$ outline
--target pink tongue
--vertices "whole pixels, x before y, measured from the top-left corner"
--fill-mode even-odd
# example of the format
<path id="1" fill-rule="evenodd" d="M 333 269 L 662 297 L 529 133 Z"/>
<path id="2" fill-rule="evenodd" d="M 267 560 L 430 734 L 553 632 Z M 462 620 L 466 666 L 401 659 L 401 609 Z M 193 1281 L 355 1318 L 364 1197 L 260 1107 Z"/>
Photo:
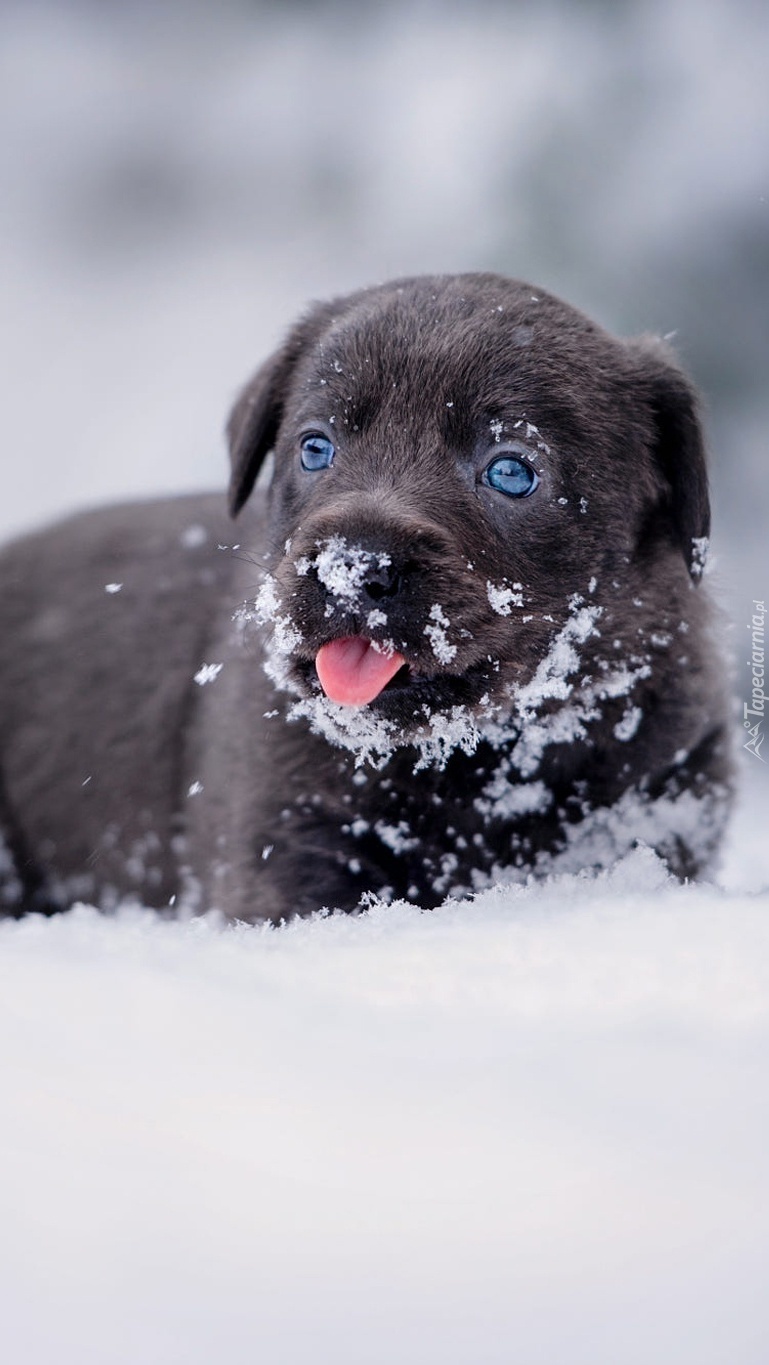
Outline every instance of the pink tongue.
<path id="1" fill-rule="evenodd" d="M 364 705 L 375 699 L 406 661 L 400 653 L 385 654 L 376 650 L 370 642 L 360 637 L 346 637 L 329 642 L 321 648 L 316 657 L 316 668 L 323 691 L 332 701 L 346 705 Z"/>

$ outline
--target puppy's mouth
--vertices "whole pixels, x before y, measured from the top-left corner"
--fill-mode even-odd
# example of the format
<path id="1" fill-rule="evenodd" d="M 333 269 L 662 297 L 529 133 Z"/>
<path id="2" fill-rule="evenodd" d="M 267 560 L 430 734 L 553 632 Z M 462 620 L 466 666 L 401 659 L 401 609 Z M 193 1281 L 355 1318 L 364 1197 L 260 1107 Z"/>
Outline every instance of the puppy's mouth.
<path id="1" fill-rule="evenodd" d="M 387 651 L 375 643 L 361 636 L 347 636 L 330 641 L 319 649 L 315 659 L 315 666 L 319 682 L 326 696 L 335 703 L 350 706 L 370 705 L 384 690 L 406 682 L 410 674 L 409 666 L 404 656 L 396 650 Z"/>
<path id="2" fill-rule="evenodd" d="M 457 706 L 469 707 L 473 711 L 490 703 L 499 686 L 498 667 L 486 660 L 468 664 L 459 673 L 425 668 L 421 662 L 362 636 L 351 635 L 334 639 L 320 646 L 313 656 L 293 656 L 291 672 L 302 693 L 309 698 L 320 693 L 352 714 L 357 711 L 367 710 L 398 725 L 405 736 L 429 714 L 447 713 Z"/>

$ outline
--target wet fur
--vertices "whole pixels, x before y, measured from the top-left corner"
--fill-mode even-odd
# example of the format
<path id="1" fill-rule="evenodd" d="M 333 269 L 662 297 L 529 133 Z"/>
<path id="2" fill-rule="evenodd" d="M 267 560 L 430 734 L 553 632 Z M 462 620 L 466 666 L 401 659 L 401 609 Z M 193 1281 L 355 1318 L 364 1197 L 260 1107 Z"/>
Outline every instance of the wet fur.
<path id="1" fill-rule="evenodd" d="M 314 307 L 245 388 L 230 417 L 232 530 L 215 498 L 175 499 L 96 512 L 15 543 L 2 558 L 0 695 L 2 748 L 0 890 L 7 913 L 59 909 L 79 896 L 107 905 L 132 894 L 144 904 L 221 908 L 230 918 L 272 919 L 325 906 L 353 909 L 366 891 L 429 904 L 495 881 L 603 865 L 642 837 L 683 877 L 706 873 L 715 856 L 729 800 L 730 776 L 722 669 L 696 555 L 709 531 L 707 479 L 696 397 L 667 348 L 654 338 L 620 342 L 558 300 L 516 281 L 478 275 L 402 281 Z M 350 633 L 394 643 L 411 666 L 365 710 L 379 730 L 363 764 L 358 733 L 319 698 L 314 655 L 327 640 Z M 358 596 L 335 597 L 317 571 L 319 547 L 339 541 L 372 561 Z M 511 501 L 482 482 L 488 461 L 507 448 L 526 455 L 542 479 L 533 497 Z M 326 431 L 338 449 L 331 469 L 310 474 L 298 464 L 299 437 L 308 429 Z M 570 646 L 577 660 L 550 696 L 536 683 L 545 661 Z M 273 450 L 274 472 L 267 492 L 253 487 Z M 206 662 L 223 666 L 208 684 L 193 681 Z M 505 615 L 493 606 L 494 589 L 513 594 Z M 271 587 L 260 612 L 252 606 L 266 572 Z M 440 738 L 445 716 L 453 720 L 458 746 Z M 376 582 L 381 558 L 395 566 L 386 580 Z M 245 601 L 238 632 L 231 617 Z M 284 641 L 270 637 L 277 616 Z"/>

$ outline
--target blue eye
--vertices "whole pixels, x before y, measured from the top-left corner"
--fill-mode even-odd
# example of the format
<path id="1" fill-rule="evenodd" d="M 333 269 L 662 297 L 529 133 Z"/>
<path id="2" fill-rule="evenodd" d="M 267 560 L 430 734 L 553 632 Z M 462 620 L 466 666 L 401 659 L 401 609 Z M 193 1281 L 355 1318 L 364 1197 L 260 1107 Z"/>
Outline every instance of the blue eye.
<path id="1" fill-rule="evenodd" d="M 520 498 L 528 496 L 534 492 L 539 483 L 539 477 L 535 470 L 524 460 L 515 456 L 507 455 L 493 459 L 484 472 L 483 481 L 492 488 L 512 498 Z"/>
<path id="2" fill-rule="evenodd" d="M 335 453 L 335 447 L 329 439 L 320 433 L 312 433 L 303 437 L 301 443 L 301 465 L 306 470 L 312 472 L 330 467 L 334 459 Z"/>

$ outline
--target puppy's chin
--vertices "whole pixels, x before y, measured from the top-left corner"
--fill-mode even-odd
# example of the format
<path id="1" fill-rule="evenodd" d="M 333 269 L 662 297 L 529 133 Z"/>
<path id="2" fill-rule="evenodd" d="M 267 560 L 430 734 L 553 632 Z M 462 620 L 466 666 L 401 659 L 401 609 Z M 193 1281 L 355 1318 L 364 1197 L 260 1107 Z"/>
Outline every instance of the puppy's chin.
<path id="1" fill-rule="evenodd" d="M 283 660 L 279 679 L 268 664 L 268 670 L 281 688 L 299 698 L 289 706 L 288 719 L 303 719 L 326 740 L 355 754 L 356 766 L 382 767 L 397 749 L 415 749 L 414 768 L 443 767 L 454 750 L 472 754 L 482 738 L 498 735 L 506 719 L 509 725 L 510 701 L 492 664 L 472 665 L 462 674 L 434 673 L 428 676 L 405 664 L 374 699 L 362 705 L 344 705 L 327 697 L 319 684 L 314 660 L 295 656 Z"/>
<path id="2" fill-rule="evenodd" d="M 399 727 L 406 744 L 423 729 L 425 721 L 441 712 L 449 714 L 453 708 L 461 707 L 480 717 L 500 708 L 503 700 L 500 682 L 500 665 L 487 662 L 471 664 L 462 672 L 428 671 L 407 661 L 400 667 L 377 695 L 364 704 L 343 707 L 355 712 L 365 710 L 373 716 Z M 289 665 L 288 673 L 293 689 L 307 699 L 322 699 L 323 693 L 314 659 L 294 658 Z M 339 705 L 332 697 L 327 697 L 331 705 Z M 493 699 L 497 695 L 496 706 Z"/>

